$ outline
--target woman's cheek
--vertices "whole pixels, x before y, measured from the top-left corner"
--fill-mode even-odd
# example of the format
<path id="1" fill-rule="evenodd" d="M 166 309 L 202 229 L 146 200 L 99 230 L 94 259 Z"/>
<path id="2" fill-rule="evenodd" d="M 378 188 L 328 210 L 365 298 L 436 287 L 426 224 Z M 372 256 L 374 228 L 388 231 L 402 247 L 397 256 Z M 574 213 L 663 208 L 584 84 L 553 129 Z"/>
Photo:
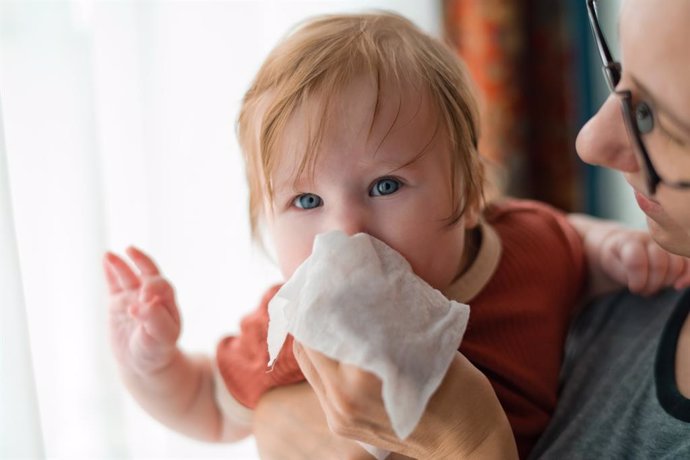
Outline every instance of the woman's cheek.
<path id="1" fill-rule="evenodd" d="M 657 191 L 656 198 L 659 202 L 664 210 L 665 214 L 687 233 L 690 234 L 690 208 L 687 204 L 690 200 L 690 190 L 678 190 L 670 189 L 661 185 Z"/>

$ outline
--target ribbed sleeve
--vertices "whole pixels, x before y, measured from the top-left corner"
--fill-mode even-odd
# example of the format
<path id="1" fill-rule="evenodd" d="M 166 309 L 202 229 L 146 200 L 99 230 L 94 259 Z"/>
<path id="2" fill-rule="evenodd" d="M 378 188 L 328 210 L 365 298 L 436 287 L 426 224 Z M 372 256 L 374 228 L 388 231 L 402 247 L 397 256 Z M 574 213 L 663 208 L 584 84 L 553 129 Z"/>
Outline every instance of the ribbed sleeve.
<path id="1" fill-rule="evenodd" d="M 261 396 L 273 387 L 303 381 L 304 377 L 300 370 L 294 357 L 292 348 L 293 342 L 292 336 L 288 336 L 275 364 L 270 370 L 267 366 L 268 360 L 267 336 L 268 324 L 268 303 L 281 286 L 274 286 L 264 295 L 258 308 L 242 320 L 240 326 L 240 333 L 236 336 L 230 336 L 223 339 L 218 345 L 216 355 L 216 364 L 228 390 L 235 400 L 247 408 L 254 409 Z"/>

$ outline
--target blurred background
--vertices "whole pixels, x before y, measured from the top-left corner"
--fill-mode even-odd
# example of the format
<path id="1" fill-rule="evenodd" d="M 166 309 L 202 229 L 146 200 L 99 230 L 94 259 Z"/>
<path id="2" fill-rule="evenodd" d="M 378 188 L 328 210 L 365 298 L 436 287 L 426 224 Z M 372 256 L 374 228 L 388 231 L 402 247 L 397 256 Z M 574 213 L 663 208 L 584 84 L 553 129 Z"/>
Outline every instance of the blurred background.
<path id="1" fill-rule="evenodd" d="M 467 62 L 481 98 L 483 130 L 480 150 L 496 167 L 498 181 L 507 194 L 544 200 L 566 211 L 583 211 L 640 226 L 643 221 L 619 176 L 582 165 L 574 154 L 575 133 L 607 95 L 587 20 L 584 0 L 546 0 L 156 1 L 35 1 L 1 0 L 0 5 L 0 437 L 0 458 L 210 458 L 257 459 L 252 439 L 233 445 L 208 445 L 176 435 L 148 417 L 125 392 L 118 378 L 108 343 L 105 288 L 100 261 L 105 250 L 120 252 L 131 243 L 151 253 L 176 287 L 183 320 L 182 347 L 193 352 L 213 353 L 219 338 L 237 330 L 240 318 L 254 308 L 266 288 L 281 279 L 269 256 L 252 244 L 249 233 L 246 183 L 234 128 L 241 98 L 270 48 L 299 20 L 315 14 L 372 9 L 397 10 L 431 34 L 447 41 Z M 615 43 L 616 0 L 602 1 L 610 40 Z"/>

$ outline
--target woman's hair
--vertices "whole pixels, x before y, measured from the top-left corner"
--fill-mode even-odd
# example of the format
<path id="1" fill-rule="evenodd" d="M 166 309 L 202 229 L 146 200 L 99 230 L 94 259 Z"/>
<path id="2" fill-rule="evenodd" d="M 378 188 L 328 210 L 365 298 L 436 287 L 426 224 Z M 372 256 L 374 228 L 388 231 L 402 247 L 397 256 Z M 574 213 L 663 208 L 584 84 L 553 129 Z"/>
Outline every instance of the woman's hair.
<path id="1" fill-rule="evenodd" d="M 272 173 L 279 158 L 278 147 L 288 121 L 295 112 L 307 104 L 317 106 L 321 112 L 309 119 L 316 124 L 305 129 L 307 148 L 297 169 L 297 178 L 308 168 L 313 168 L 328 117 L 330 100 L 341 92 L 358 76 L 367 75 L 377 84 L 377 108 L 380 101 L 381 83 L 395 85 L 401 95 L 410 85 L 428 92 L 443 124 L 435 130 L 446 133 L 450 150 L 453 209 L 448 221 L 453 224 L 460 218 L 467 206 L 481 206 L 484 175 L 483 168 L 476 149 L 479 135 L 477 107 L 463 63 L 447 46 L 424 33 L 408 20 L 398 15 L 386 12 L 368 14 L 323 16 L 302 23 L 271 51 L 243 99 L 237 126 L 239 141 L 244 156 L 250 192 L 250 220 L 253 237 L 258 237 L 258 225 L 265 204 L 273 199 Z"/>

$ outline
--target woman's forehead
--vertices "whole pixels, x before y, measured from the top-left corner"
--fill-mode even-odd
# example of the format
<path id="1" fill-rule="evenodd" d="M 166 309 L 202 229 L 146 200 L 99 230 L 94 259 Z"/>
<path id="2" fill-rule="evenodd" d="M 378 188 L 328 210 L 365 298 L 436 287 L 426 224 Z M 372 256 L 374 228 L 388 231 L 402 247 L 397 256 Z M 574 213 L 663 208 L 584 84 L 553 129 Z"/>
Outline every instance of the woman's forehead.
<path id="1" fill-rule="evenodd" d="M 686 125 L 690 125 L 690 52 L 690 1 L 686 0 L 627 0 L 623 5 L 619 26 L 623 71 L 627 72 L 645 88 L 659 105 L 679 119 Z"/>

